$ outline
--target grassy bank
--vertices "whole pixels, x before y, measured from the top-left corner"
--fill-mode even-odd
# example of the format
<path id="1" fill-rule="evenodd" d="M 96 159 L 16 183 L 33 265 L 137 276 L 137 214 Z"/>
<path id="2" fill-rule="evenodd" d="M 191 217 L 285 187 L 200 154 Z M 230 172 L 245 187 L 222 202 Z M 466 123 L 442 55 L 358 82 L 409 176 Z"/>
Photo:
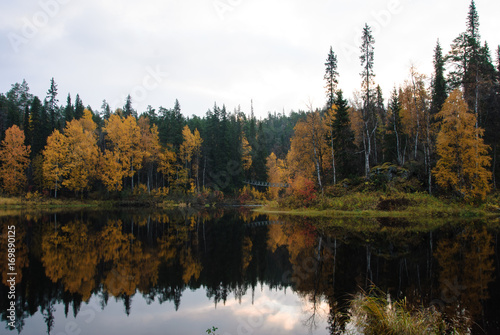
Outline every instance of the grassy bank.
<path id="1" fill-rule="evenodd" d="M 13 210 L 44 210 L 67 209 L 93 208 L 98 209 L 123 208 L 153 208 L 170 209 L 180 207 L 198 207 L 215 206 L 215 202 L 210 204 L 198 203 L 196 199 L 184 198 L 177 199 L 153 196 L 142 196 L 133 196 L 121 198 L 109 199 L 84 199 L 64 198 L 30 197 L 21 196 L 17 197 L 0 197 L 0 210 L 4 211 Z"/>
<path id="2" fill-rule="evenodd" d="M 410 335 L 431 334 L 469 334 L 471 329 L 467 318 L 449 320 L 434 307 L 426 308 L 419 306 L 409 306 L 406 299 L 395 301 L 391 301 L 391 297 L 376 289 L 372 289 L 369 293 L 363 292 L 356 295 L 351 301 L 348 315 L 344 317 L 349 320 L 346 326 L 347 333 L 362 334 L 406 334 Z"/>
<path id="3" fill-rule="evenodd" d="M 493 198 L 481 205 L 474 205 L 435 197 L 425 193 L 394 193 L 389 195 L 381 192 L 371 192 L 367 193 L 352 193 L 339 197 L 321 197 L 312 206 L 296 208 L 287 207 L 288 201 L 272 201 L 257 210 L 262 213 L 273 214 L 282 214 L 306 216 L 341 217 L 435 217 L 459 217 L 463 218 L 480 217 L 491 215 L 498 215 L 500 212 L 497 201 Z"/>
<path id="4" fill-rule="evenodd" d="M 7 209 L 37 208 L 47 208 L 70 207 L 97 207 L 101 206 L 106 203 L 105 201 L 89 200 L 61 199 L 45 198 L 41 198 L 27 199 L 24 197 L 0 197 L 0 208 Z"/>

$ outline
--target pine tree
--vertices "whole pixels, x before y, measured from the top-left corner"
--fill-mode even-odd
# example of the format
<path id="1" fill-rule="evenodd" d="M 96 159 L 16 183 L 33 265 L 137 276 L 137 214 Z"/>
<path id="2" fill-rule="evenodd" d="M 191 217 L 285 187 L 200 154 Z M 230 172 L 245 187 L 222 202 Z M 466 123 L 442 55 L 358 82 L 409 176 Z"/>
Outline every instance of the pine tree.
<path id="1" fill-rule="evenodd" d="M 430 110 L 432 116 L 440 111 L 447 97 L 447 87 L 446 80 L 444 74 L 444 59 L 442 53 L 442 49 L 438 39 L 434 53 L 434 73 L 432 81 L 432 93 L 431 112 Z"/>
<path id="2" fill-rule="evenodd" d="M 338 78 L 337 80 L 338 75 L 337 68 L 337 57 L 333 51 L 331 46 L 330 49 L 327 60 L 325 64 L 326 68 L 326 72 L 324 78 L 326 81 L 327 104 L 327 108 L 332 107 L 335 98 L 335 94 L 338 83 Z"/>

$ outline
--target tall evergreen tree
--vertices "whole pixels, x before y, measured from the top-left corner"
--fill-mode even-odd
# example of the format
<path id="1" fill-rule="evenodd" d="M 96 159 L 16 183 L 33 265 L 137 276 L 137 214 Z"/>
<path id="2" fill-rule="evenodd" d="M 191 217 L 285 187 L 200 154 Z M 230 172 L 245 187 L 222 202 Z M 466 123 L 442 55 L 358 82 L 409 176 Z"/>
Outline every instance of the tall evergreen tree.
<path id="1" fill-rule="evenodd" d="M 49 90 L 47 91 L 47 95 L 45 99 L 45 108 L 47 112 L 50 119 L 50 125 L 51 131 L 56 128 L 56 124 L 58 119 L 58 102 L 59 102 L 57 98 L 57 86 L 54 79 L 52 77 Z"/>
<path id="2" fill-rule="evenodd" d="M 373 140 L 373 156 L 372 160 L 374 164 L 378 164 L 382 161 L 384 161 L 384 158 L 382 145 L 383 141 L 383 137 L 386 131 L 385 127 L 387 122 L 387 118 L 386 111 L 384 104 L 384 100 L 381 87 L 378 84 L 375 91 L 374 110 L 374 120 L 375 124 L 373 126 L 375 130 Z"/>
<path id="3" fill-rule="evenodd" d="M 434 66 L 434 72 L 432 80 L 432 85 L 431 92 L 432 96 L 431 109 L 430 108 L 431 115 L 437 114 L 441 109 L 447 97 L 447 89 L 446 80 L 444 74 L 444 59 L 442 53 L 442 49 L 438 39 L 434 52 L 434 58 L 433 62 Z"/>
<path id="4" fill-rule="evenodd" d="M 101 113 L 104 120 L 109 120 L 109 119 L 111 115 L 111 110 L 108 102 L 104 99 L 101 106 Z"/>
<path id="5" fill-rule="evenodd" d="M 485 111 L 480 109 L 480 100 L 484 99 L 480 87 L 484 78 L 481 70 L 484 59 L 481 45 L 479 29 L 479 17 L 474 0 L 472 0 L 469 6 L 469 11 L 467 17 L 466 28 L 465 32 L 459 35 L 453 42 L 451 51 L 447 59 L 451 62 L 454 67 L 450 74 L 450 89 L 463 88 L 464 97 L 469 107 L 474 113 L 477 119 L 476 128 L 483 127 L 484 115 Z"/>
<path id="6" fill-rule="evenodd" d="M 470 63 L 468 71 L 468 75 L 465 79 L 466 84 L 465 87 L 465 92 L 470 107 L 471 105 L 476 117 L 476 128 L 479 128 L 479 103 L 480 59 L 480 50 L 481 46 L 479 30 L 479 19 L 474 0 L 472 0 L 469 9 L 466 32 L 468 53 L 470 54 Z"/>
<path id="7" fill-rule="evenodd" d="M 64 119 L 65 123 L 70 122 L 74 117 L 74 108 L 72 104 L 71 97 L 72 96 L 68 93 L 66 105 L 64 109 Z"/>
<path id="8" fill-rule="evenodd" d="M 44 147 L 46 143 L 46 129 L 48 124 L 47 115 L 45 111 L 39 98 L 35 96 L 31 104 L 29 113 L 30 117 L 29 131 L 28 129 L 30 144 L 32 149 L 31 152 L 31 158 L 35 157 Z"/>
<path id="9" fill-rule="evenodd" d="M 333 105 L 335 98 L 335 94 L 338 83 L 337 61 L 337 57 L 333 51 L 332 47 L 330 45 L 330 49 L 327 60 L 325 64 L 326 68 L 326 72 L 324 78 L 326 81 L 327 105 L 327 109 Z"/>
<path id="10" fill-rule="evenodd" d="M 360 59 L 363 70 L 360 74 L 362 79 L 363 111 L 362 109 L 363 121 L 363 141 L 365 161 L 365 177 L 368 178 L 370 169 L 370 157 L 372 154 L 372 140 L 376 127 L 376 121 L 372 99 L 373 95 L 373 90 L 371 87 L 375 76 L 374 71 L 374 46 L 375 40 L 372 34 L 371 27 L 365 24 L 362 34 L 362 44 L 360 48 L 361 54 Z"/>
<path id="11" fill-rule="evenodd" d="M 258 126 L 257 135 L 256 147 L 251 151 L 255 154 L 252 159 L 253 160 L 252 169 L 252 176 L 254 180 L 261 181 L 267 181 L 267 176 L 266 161 L 269 154 L 267 148 L 267 142 L 265 133 L 263 129 L 263 123 L 259 122 Z"/>
<path id="12" fill-rule="evenodd" d="M 168 109 L 161 107 L 159 109 L 159 126 L 160 140 L 165 144 L 172 144 L 177 151 L 183 141 L 182 134 L 182 130 L 185 124 L 185 120 L 181 112 L 181 107 L 178 100 L 176 99 L 173 109 Z"/>
<path id="13" fill-rule="evenodd" d="M 78 120 L 82 118 L 84 113 L 85 108 L 82 101 L 79 96 L 79 94 L 77 94 L 76 97 L 74 109 L 74 119 Z"/>
<path id="14" fill-rule="evenodd" d="M 401 166 L 404 164 L 403 142 L 404 134 L 402 130 L 402 125 L 400 113 L 401 113 L 402 107 L 398 91 L 394 88 L 389 101 L 389 115 L 387 129 L 384 139 L 384 155 L 387 162 L 394 162 Z"/>
<path id="15" fill-rule="evenodd" d="M 27 82 L 24 79 L 21 84 L 17 83 L 12 85 L 12 89 L 8 91 L 6 95 L 8 102 L 7 119 L 5 123 L 5 127 L 8 128 L 15 124 L 16 125 L 21 126 L 23 123 L 23 116 L 26 110 L 30 105 L 33 99 L 33 95 L 29 92 L 30 90 Z"/>
<path id="16" fill-rule="evenodd" d="M 373 80 L 375 76 L 374 71 L 374 46 L 375 40 L 372 34 L 371 27 L 365 24 L 362 34 L 362 44 L 360 47 L 361 54 L 360 59 L 363 70 L 360 74 L 362 78 L 362 85 L 364 100 L 365 107 L 370 105 L 372 95 L 373 95 L 371 87 Z"/>
<path id="17" fill-rule="evenodd" d="M 136 118 L 137 118 L 137 113 L 133 108 L 132 103 L 132 99 L 130 94 L 129 94 L 126 99 L 125 106 L 124 104 L 123 111 L 123 116 L 125 117 L 132 116 Z"/>
<path id="18" fill-rule="evenodd" d="M 348 101 L 344 99 L 342 90 L 339 90 L 334 101 L 334 105 L 336 106 L 336 114 L 332 124 L 333 134 L 333 147 L 336 159 L 336 166 L 337 180 L 350 177 L 355 173 L 356 169 L 354 164 L 356 147 L 354 143 L 354 134 L 351 128 Z"/>
<path id="19" fill-rule="evenodd" d="M 472 0 L 469 6 L 469 10 L 467 20 L 467 25 L 466 34 L 470 39 L 471 47 L 474 47 L 479 48 L 480 44 L 479 43 L 480 39 L 479 28 L 479 17 L 475 4 L 474 0 Z"/>

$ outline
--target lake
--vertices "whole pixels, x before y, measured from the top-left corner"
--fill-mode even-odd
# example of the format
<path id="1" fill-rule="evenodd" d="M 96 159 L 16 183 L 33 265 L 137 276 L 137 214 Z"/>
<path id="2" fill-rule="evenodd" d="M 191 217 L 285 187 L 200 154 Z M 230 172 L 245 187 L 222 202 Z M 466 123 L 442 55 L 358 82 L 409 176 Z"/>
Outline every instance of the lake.
<path id="1" fill-rule="evenodd" d="M 42 214 L 6 213 L 0 218 L 2 238 L 0 248 L 2 275 L 0 307 L 4 325 L 0 329 L 2 334 L 166 334 L 202 335 L 216 326 L 215 334 L 345 334 L 349 328 L 349 302 L 358 291 L 369 291 L 373 284 L 394 299 L 406 298 L 410 306 L 434 306 L 445 314 L 448 322 L 458 324 L 476 334 L 500 334 L 500 280 L 498 240 L 498 226 L 479 220 L 464 221 L 437 219 L 422 221 L 381 218 L 312 219 L 258 215 L 247 209 L 223 209 L 199 212 L 188 208 L 175 211 L 132 209 L 109 211 L 84 210 Z M 15 230 L 15 261 L 9 265 L 7 240 Z M 11 303 L 15 306 L 15 317 L 10 315 Z"/>

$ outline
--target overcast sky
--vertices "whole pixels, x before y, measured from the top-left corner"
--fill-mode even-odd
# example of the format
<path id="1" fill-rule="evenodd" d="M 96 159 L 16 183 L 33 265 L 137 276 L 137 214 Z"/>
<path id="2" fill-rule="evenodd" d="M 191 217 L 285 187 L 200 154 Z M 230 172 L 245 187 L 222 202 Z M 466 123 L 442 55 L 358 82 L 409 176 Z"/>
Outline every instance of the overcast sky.
<path id="1" fill-rule="evenodd" d="M 322 107 L 326 101 L 324 75 L 326 58 L 331 45 L 338 57 L 339 85 L 349 99 L 361 85 L 359 51 L 361 30 L 366 21 L 372 28 L 375 39 L 375 80 L 382 88 L 386 101 L 393 87 L 403 84 L 412 63 L 421 72 L 431 75 L 433 51 L 438 37 L 446 53 L 452 40 L 465 30 L 466 20 L 470 0 L 357 0 L 353 1 L 323 0 L 149 0 L 137 1 L 85 0 L 21 0 L 0 2 L 0 92 L 6 93 L 14 83 L 26 79 L 33 94 L 45 98 L 52 76 L 57 83 L 60 104 L 65 104 L 68 92 L 74 98 L 78 92 L 84 103 L 99 111 L 104 98 L 114 108 L 123 106 L 127 95 L 131 94 L 135 109 L 142 113 L 147 106 L 171 108 L 177 98 L 185 115 L 202 115 L 216 102 L 220 107 L 223 103 L 231 111 L 239 105 L 244 112 L 249 113 L 251 99 L 257 116 L 264 116 L 268 113 L 305 109 L 310 102 L 315 107 Z M 487 41 L 493 54 L 500 42 L 500 0 L 476 0 L 482 41 Z"/>

